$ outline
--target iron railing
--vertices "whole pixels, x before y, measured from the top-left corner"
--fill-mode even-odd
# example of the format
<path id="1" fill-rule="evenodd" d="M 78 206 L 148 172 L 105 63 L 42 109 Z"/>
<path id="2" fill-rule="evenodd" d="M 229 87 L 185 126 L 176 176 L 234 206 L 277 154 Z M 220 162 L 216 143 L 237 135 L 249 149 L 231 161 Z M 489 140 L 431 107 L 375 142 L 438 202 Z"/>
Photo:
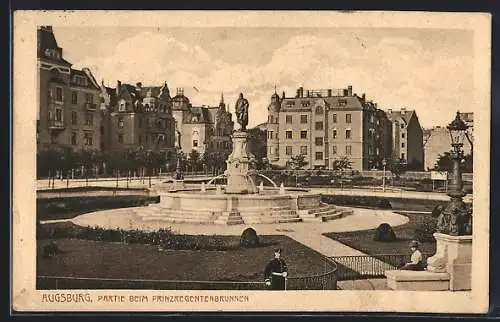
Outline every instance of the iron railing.
<path id="1" fill-rule="evenodd" d="M 370 278 L 381 278 L 385 277 L 385 270 L 394 270 L 399 268 L 410 261 L 411 254 L 375 254 L 373 255 L 345 256 L 335 256 L 331 259 L 338 264 L 337 271 L 337 280 L 346 280 Z M 425 260 L 428 256 L 427 254 L 423 254 Z"/>
<path id="2" fill-rule="evenodd" d="M 166 280 L 132 279 L 98 278 L 75 277 L 69 276 L 37 276 L 37 289 L 48 289 L 52 290 L 61 289 L 125 289 L 176 290 L 269 290 L 264 281 L 203 281 L 181 280 Z M 336 278 L 337 265 L 330 258 L 324 258 L 325 272 L 317 275 L 297 276 L 292 276 L 287 279 L 287 290 L 333 290 L 337 289 L 337 276 Z"/>

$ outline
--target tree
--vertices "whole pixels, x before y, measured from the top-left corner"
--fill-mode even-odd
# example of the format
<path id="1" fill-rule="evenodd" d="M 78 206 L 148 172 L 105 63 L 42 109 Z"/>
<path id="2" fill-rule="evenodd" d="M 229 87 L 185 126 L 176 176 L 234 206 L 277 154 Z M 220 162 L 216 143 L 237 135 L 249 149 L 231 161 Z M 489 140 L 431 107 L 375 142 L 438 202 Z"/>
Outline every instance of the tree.
<path id="1" fill-rule="evenodd" d="M 332 164 L 332 168 L 331 169 L 335 171 L 340 171 L 345 170 L 352 169 L 352 162 L 347 156 L 343 156 L 343 157 L 335 159 Z"/>
<path id="2" fill-rule="evenodd" d="M 308 162 L 304 159 L 307 157 L 303 154 L 298 154 L 300 155 L 295 155 L 291 157 L 291 160 L 287 162 L 287 168 L 294 170 L 299 170 L 308 165 Z"/>
<path id="3" fill-rule="evenodd" d="M 407 164 L 405 160 L 401 158 L 395 158 L 397 159 L 393 159 L 388 165 L 391 172 L 393 176 L 394 176 L 398 179 L 400 178 L 401 174 L 403 174 L 407 169 Z"/>
<path id="4" fill-rule="evenodd" d="M 201 160 L 201 156 L 199 152 L 193 149 L 189 154 L 188 157 L 189 164 L 192 170 L 195 171 L 199 169 L 199 167 Z"/>
<path id="5" fill-rule="evenodd" d="M 453 160 L 449 152 L 445 152 L 441 155 L 439 155 L 433 170 L 438 171 L 446 171 L 450 172 L 453 171 Z M 462 172 L 469 173 L 473 172 L 473 158 L 472 153 L 464 156 L 460 165 Z"/>

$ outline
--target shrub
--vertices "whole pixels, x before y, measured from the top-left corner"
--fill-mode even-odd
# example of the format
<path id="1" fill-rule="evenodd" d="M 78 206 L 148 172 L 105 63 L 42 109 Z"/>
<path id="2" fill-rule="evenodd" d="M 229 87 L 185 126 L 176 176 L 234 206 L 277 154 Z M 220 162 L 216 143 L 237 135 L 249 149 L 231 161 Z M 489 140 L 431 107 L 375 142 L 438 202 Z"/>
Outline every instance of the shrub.
<path id="1" fill-rule="evenodd" d="M 434 236 L 432 235 L 436 232 L 437 224 L 437 220 L 428 220 L 418 224 L 414 231 L 414 239 L 415 239 L 421 242 L 434 242 L 435 240 Z"/>
<path id="2" fill-rule="evenodd" d="M 380 242 L 393 242 L 397 240 L 396 236 L 392 227 L 387 223 L 381 223 L 377 228 L 375 232 L 374 240 Z"/>
<path id="3" fill-rule="evenodd" d="M 240 239 L 240 246 L 245 248 L 258 246 L 257 245 L 259 244 L 259 239 L 256 232 L 253 228 L 246 228 L 243 232 Z"/>
<path id="4" fill-rule="evenodd" d="M 387 198 L 383 198 L 375 196 L 363 196 L 341 195 L 322 195 L 322 201 L 326 203 L 348 206 L 372 207 L 384 209 L 392 209 L 392 206 L 390 202 Z"/>

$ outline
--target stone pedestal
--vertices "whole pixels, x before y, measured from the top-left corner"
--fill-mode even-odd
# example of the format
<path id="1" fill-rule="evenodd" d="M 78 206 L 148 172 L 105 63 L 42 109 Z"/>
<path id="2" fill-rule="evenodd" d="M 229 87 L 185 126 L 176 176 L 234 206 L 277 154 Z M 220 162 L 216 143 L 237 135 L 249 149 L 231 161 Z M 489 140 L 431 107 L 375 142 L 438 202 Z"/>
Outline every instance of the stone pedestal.
<path id="1" fill-rule="evenodd" d="M 427 270 L 430 272 L 447 272 L 450 276 L 450 290 L 458 291 L 461 290 L 471 290 L 471 275 L 472 253 L 472 235 L 460 236 L 453 236 L 440 233 L 435 233 L 434 236 L 436 240 L 436 254 L 428 259 L 427 264 L 428 262 Z"/>
<path id="2" fill-rule="evenodd" d="M 226 172 L 227 178 L 227 186 L 225 192 L 227 194 L 241 194 L 256 193 L 258 192 L 257 188 L 248 174 L 249 170 L 250 160 L 249 154 L 247 149 L 248 137 L 247 132 L 239 131 L 233 134 L 232 143 L 233 141 L 233 150 L 227 161 L 227 168 Z"/>
<path id="3" fill-rule="evenodd" d="M 172 190 L 173 189 L 175 190 L 180 189 L 184 189 L 185 187 L 185 185 L 184 180 L 173 180 Z"/>
<path id="4" fill-rule="evenodd" d="M 386 279 L 388 288 L 393 290 L 414 291 L 445 291 L 449 289 L 450 277 L 448 273 L 433 273 L 425 271 L 394 270 L 393 270 L 390 270 L 385 272 Z"/>

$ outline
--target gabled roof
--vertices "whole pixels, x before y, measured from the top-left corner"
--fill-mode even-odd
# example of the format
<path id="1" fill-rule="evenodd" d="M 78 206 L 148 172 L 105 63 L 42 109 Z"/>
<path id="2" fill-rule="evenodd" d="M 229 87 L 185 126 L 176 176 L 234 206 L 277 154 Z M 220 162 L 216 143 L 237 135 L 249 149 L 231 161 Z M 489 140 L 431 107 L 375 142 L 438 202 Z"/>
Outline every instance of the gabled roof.
<path id="1" fill-rule="evenodd" d="M 73 86 L 77 86 L 89 88 L 94 89 L 99 89 L 98 85 L 96 85 L 95 80 L 90 78 L 90 77 L 85 71 L 81 70 L 73 69 L 71 67 L 70 72 L 70 84 Z M 76 82 L 75 81 L 74 76 L 79 76 L 84 78 L 88 81 L 86 85 Z"/>
<path id="2" fill-rule="evenodd" d="M 49 26 L 43 26 L 38 28 L 37 33 L 37 57 L 42 58 L 46 60 L 56 62 L 63 65 L 71 66 L 71 64 L 63 58 L 62 53 L 62 49 L 58 45 L 51 27 Z M 49 49 L 54 50 L 60 53 L 60 58 L 48 57 L 45 54 L 45 50 Z"/>
<path id="3" fill-rule="evenodd" d="M 408 124 L 415 113 L 415 111 L 413 110 L 408 110 L 400 111 L 402 110 L 397 111 L 391 110 L 386 112 L 386 114 L 389 120 L 393 122 L 395 121 L 402 122 L 407 125 Z"/>

